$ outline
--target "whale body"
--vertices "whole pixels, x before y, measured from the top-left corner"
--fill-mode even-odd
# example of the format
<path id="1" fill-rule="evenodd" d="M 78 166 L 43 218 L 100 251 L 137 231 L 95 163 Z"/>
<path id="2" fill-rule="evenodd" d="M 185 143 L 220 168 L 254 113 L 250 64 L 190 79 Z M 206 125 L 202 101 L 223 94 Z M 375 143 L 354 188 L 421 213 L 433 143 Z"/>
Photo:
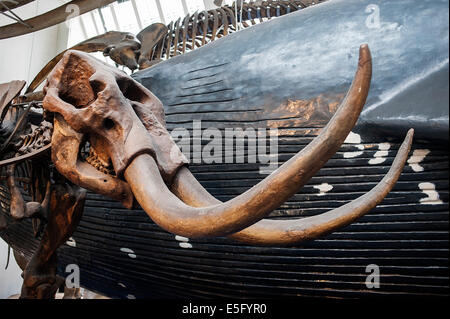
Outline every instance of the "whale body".
<path id="1" fill-rule="evenodd" d="M 285 118 L 301 117 L 289 107 L 279 108 L 289 100 L 312 101 L 318 97 L 328 100 L 330 105 L 340 101 L 350 85 L 356 66 L 359 46 L 365 42 L 370 46 L 373 60 L 373 75 L 370 93 L 356 129 L 363 134 L 376 134 L 402 137 L 411 126 L 416 130 L 416 137 L 431 139 L 448 139 L 448 93 L 449 33 L 448 22 L 449 6 L 446 0 L 430 1 L 416 0 L 394 1 L 381 0 L 376 2 L 355 0 L 331 0 L 243 30 L 213 42 L 202 48 L 171 59 L 145 70 L 135 73 L 134 77 L 161 99 L 166 108 L 168 122 L 187 121 L 194 119 L 215 120 L 262 121 Z M 298 122 L 292 121 L 285 126 L 299 126 Z"/>

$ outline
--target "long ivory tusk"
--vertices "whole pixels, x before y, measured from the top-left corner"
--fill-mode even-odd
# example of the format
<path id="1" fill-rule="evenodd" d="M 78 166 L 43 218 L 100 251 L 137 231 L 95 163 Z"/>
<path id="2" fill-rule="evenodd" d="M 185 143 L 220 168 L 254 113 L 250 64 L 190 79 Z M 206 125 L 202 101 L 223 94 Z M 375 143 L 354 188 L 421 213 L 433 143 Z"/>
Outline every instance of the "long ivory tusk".
<path id="1" fill-rule="evenodd" d="M 252 244 L 267 245 L 290 245 L 317 238 L 332 232 L 353 222 L 367 213 L 382 201 L 395 185 L 402 171 L 408 157 L 413 138 L 413 128 L 408 133 L 397 154 L 390 169 L 384 178 L 372 189 L 367 193 L 352 201 L 342 206 L 325 213 L 305 218 L 282 220 L 276 220 L 264 219 L 249 227 L 228 237 L 236 240 Z M 172 187 L 172 192 L 187 204 L 193 206 L 199 207 L 212 205 L 221 203 L 206 191 L 187 168 L 182 168 L 176 178 Z"/>
<path id="2" fill-rule="evenodd" d="M 297 192 L 332 156 L 339 148 L 355 124 L 364 105 L 369 90 L 372 68 L 370 52 L 367 45 L 361 45 L 358 66 L 353 82 L 346 96 L 335 114 L 327 125 L 313 141 L 269 176 L 246 192 L 227 202 L 207 207 L 200 207 L 196 208 L 185 204 L 168 189 L 161 177 L 154 159 L 149 155 L 144 154 L 135 158 L 125 171 L 125 178 L 129 184 L 136 199 L 151 218 L 160 226 L 170 232 L 187 237 L 221 236 L 230 234 L 243 229 L 259 221 Z"/>

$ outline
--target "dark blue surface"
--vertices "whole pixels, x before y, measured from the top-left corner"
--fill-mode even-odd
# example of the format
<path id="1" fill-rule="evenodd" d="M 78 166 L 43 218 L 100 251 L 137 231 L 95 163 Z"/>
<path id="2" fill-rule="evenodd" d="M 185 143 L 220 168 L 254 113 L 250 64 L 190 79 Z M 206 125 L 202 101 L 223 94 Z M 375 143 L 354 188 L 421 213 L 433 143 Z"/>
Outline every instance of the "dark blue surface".
<path id="1" fill-rule="evenodd" d="M 344 93 L 350 85 L 356 67 L 359 44 L 368 43 L 373 56 L 373 74 L 371 90 L 357 127 L 361 134 L 381 134 L 402 137 L 411 126 L 416 129 L 416 137 L 431 139 L 448 139 L 448 41 L 449 37 L 448 18 L 448 0 L 419 0 L 387 1 L 331 0 L 235 33 L 185 55 L 176 57 L 133 75 L 161 99 L 170 115 L 173 105 L 186 107 L 186 111 L 197 111 L 198 99 L 180 100 L 180 96 L 207 94 L 208 100 L 201 100 L 203 111 L 211 109 L 228 110 L 251 110 L 264 108 L 270 114 L 272 105 L 279 105 L 289 99 L 309 100 L 322 94 Z M 368 7 L 373 3 L 378 6 L 379 26 L 370 22 L 376 13 Z M 209 91 L 199 91 L 199 84 L 201 88 L 212 87 Z M 190 74 L 199 79 L 192 82 Z"/>

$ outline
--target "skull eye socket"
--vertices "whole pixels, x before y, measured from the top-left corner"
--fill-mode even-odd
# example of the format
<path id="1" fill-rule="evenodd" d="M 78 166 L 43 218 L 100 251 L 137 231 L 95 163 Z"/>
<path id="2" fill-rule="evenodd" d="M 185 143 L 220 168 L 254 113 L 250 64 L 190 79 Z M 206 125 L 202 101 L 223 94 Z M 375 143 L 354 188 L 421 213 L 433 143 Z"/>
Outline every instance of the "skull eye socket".
<path id="1" fill-rule="evenodd" d="M 99 92 L 103 91 L 104 90 L 106 86 L 104 82 L 100 82 L 99 80 L 93 79 L 91 80 L 90 81 L 90 85 L 92 89 L 93 90 L 95 95 Z"/>
<path id="2" fill-rule="evenodd" d="M 91 90 L 87 87 L 85 87 L 85 94 L 73 95 L 71 90 L 64 91 L 60 92 L 59 97 L 64 101 L 74 106 L 79 109 L 83 108 L 88 106 L 97 99 L 97 94 Z"/>
<path id="3" fill-rule="evenodd" d="M 114 128 L 115 124 L 113 120 L 109 118 L 106 118 L 103 123 L 104 128 L 108 130 L 110 130 L 110 129 Z"/>
<path id="4" fill-rule="evenodd" d="M 124 97 L 132 101 L 140 102 L 142 103 L 148 100 L 148 96 L 139 88 L 133 80 L 127 78 L 123 78 L 116 81 Z"/>

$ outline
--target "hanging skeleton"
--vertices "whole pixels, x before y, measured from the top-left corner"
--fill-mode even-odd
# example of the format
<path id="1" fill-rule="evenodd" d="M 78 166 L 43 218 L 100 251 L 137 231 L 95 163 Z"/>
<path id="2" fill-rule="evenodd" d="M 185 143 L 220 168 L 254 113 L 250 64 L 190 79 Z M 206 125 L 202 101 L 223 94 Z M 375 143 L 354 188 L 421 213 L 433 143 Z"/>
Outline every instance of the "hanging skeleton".
<path id="1" fill-rule="evenodd" d="M 217 9 L 189 14 L 184 17 L 170 23 L 166 26 L 159 24 L 154 24 L 141 31 L 137 36 L 143 46 L 140 51 L 139 58 L 139 68 L 144 69 L 159 62 L 201 47 L 222 37 L 235 32 L 242 28 L 246 28 L 305 8 L 309 6 L 324 1 L 300 1 L 296 0 L 290 1 L 255 1 L 245 2 L 237 1 L 231 6 L 226 5 Z M 153 36 L 156 32 L 159 36 Z"/>
<path id="2" fill-rule="evenodd" d="M 132 70 L 148 68 L 162 61 L 198 48 L 222 37 L 235 32 L 240 24 L 244 28 L 303 9 L 314 4 L 324 2 L 325 0 L 315 2 L 311 0 L 295 0 L 284 1 L 274 1 L 244 2 L 241 7 L 239 2 L 230 6 L 225 6 L 213 10 L 197 12 L 171 22 L 166 26 L 161 23 L 155 23 L 140 31 L 136 36 L 127 32 L 110 31 L 106 33 L 86 40 L 68 49 L 78 50 L 86 52 L 100 52 L 109 57 L 118 65 L 124 66 Z M 36 76 L 30 84 L 20 102 L 43 100 L 42 92 L 33 92 L 44 81 L 49 73 L 67 50 L 65 50 L 50 61 Z M 241 12 L 236 19 L 235 11 Z"/>

